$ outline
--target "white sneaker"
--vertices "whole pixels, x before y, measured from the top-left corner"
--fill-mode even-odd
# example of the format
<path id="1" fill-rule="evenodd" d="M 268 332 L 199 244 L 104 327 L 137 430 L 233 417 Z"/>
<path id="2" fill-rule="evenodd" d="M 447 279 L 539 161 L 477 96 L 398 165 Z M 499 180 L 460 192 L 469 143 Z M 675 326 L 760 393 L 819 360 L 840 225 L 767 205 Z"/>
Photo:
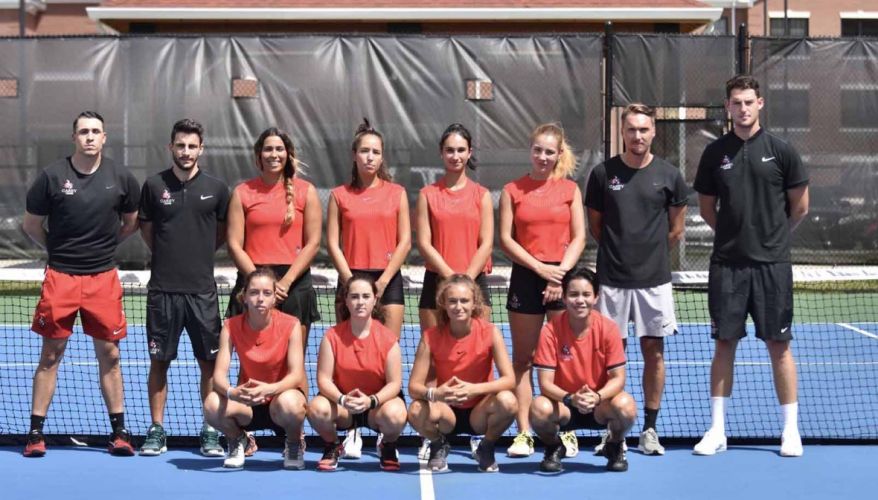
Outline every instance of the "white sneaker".
<path id="1" fill-rule="evenodd" d="M 304 451 L 299 440 L 292 443 L 288 441 L 285 442 L 285 447 L 283 453 L 283 468 L 287 470 L 302 470 L 305 468 L 304 457 Z"/>
<path id="2" fill-rule="evenodd" d="M 360 459 L 362 452 L 362 441 L 359 430 L 355 428 L 347 431 L 347 434 L 343 442 L 343 451 L 342 458 L 353 459 Z"/>
<path id="3" fill-rule="evenodd" d="M 697 443 L 693 449 L 694 455 L 710 456 L 720 452 L 726 451 L 727 447 L 727 441 L 726 437 L 723 433 L 710 430 L 708 430 L 702 439 Z"/>
<path id="4" fill-rule="evenodd" d="M 383 433 L 380 432 L 377 434 L 375 447 L 376 453 L 376 455 L 380 457 L 381 455 L 381 445 L 383 441 Z"/>
<path id="5" fill-rule="evenodd" d="M 780 455 L 784 457 L 799 457 L 803 455 L 803 447 L 800 435 L 797 430 L 788 432 L 784 432 L 781 437 Z"/>
<path id="6" fill-rule="evenodd" d="M 474 435 L 470 437 L 470 443 L 471 455 L 474 460 L 477 460 L 477 456 L 476 451 L 478 447 L 484 436 L 480 435 Z"/>
<path id="7" fill-rule="evenodd" d="M 573 458 L 577 456 L 579 452 L 578 441 L 576 434 L 572 431 L 559 433 L 559 437 L 565 448 L 565 458 Z"/>
<path id="8" fill-rule="evenodd" d="M 660 443 L 657 433 L 652 427 L 642 432 L 638 443 L 638 450 L 646 455 L 665 455 L 665 448 Z"/>
<path id="9" fill-rule="evenodd" d="M 604 456 L 604 448 L 609 438 L 609 431 L 604 429 L 601 433 L 601 439 L 598 445 L 595 446 L 593 454 L 596 456 Z M 623 439 L 622 444 L 622 450 L 627 453 L 628 450 L 627 443 Z"/>
<path id="10" fill-rule="evenodd" d="M 526 432 L 519 432 L 514 439 L 512 445 L 507 450 L 507 455 L 510 457 L 528 457 L 534 453 L 534 441 L 532 436 Z"/>
<path id="11" fill-rule="evenodd" d="M 425 461 L 429 459 L 430 453 L 430 440 L 426 438 L 422 438 L 420 446 L 418 452 L 418 459 Z"/>
<path id="12" fill-rule="evenodd" d="M 245 461 L 245 449 L 247 442 L 247 434 L 243 433 L 236 439 L 229 442 L 229 448 L 227 458 L 224 460 L 223 467 L 230 468 L 242 468 Z"/>

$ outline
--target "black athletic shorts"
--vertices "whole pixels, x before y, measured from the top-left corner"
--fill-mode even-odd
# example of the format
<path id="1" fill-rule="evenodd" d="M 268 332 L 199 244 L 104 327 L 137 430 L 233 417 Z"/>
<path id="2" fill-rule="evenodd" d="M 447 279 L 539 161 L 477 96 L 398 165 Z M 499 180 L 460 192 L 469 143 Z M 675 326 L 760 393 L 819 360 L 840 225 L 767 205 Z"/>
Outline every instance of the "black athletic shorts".
<path id="1" fill-rule="evenodd" d="M 560 432 L 565 432 L 580 429 L 590 429 L 595 430 L 602 429 L 606 429 L 607 423 L 599 423 L 594 416 L 594 410 L 590 413 L 586 414 L 581 413 L 575 406 L 567 405 L 562 402 L 561 404 L 566 406 L 570 412 L 570 420 L 565 424 L 560 426 Z"/>
<path id="2" fill-rule="evenodd" d="M 304 325 L 311 325 L 321 319 L 318 309 L 317 296 L 313 286 L 310 269 L 306 269 L 290 286 L 287 299 L 275 306 L 284 313 L 294 316 Z M 243 306 L 236 298 L 245 285 L 244 281 L 246 277 L 242 274 L 238 273 L 236 282 L 231 294 L 226 313 L 227 318 L 240 314 L 244 312 Z M 288 270 L 290 265 L 270 265 L 279 280 Z"/>
<path id="3" fill-rule="evenodd" d="M 709 269 L 708 298 L 709 310 L 712 322 L 712 338 L 728 340 L 746 337 L 745 325 L 748 313 L 753 320 L 757 337 L 763 340 L 788 341 L 793 338 L 791 330 L 793 315 L 793 279 L 791 262 L 744 265 L 731 265 L 712 262 Z"/>
<path id="4" fill-rule="evenodd" d="M 565 308 L 564 303 L 560 300 L 553 301 L 546 304 L 542 303 L 544 291 L 548 282 L 531 270 L 513 262 L 506 307 L 508 311 L 526 314 L 537 314 L 541 315 L 551 310 L 561 310 Z M 547 263 L 555 266 L 560 263 Z"/>
<path id="5" fill-rule="evenodd" d="M 184 327 L 189 337 L 195 357 L 200 360 L 212 360 L 216 358 L 221 323 L 216 290 L 200 294 L 175 293 L 149 290 L 147 296 L 146 328 L 149 354 L 151 359 L 159 361 L 170 361 L 176 359 L 180 337 Z"/>
<path id="6" fill-rule="evenodd" d="M 373 409 L 370 408 L 365 411 L 361 413 L 357 414 L 351 414 L 352 419 L 352 423 L 348 428 L 348 430 L 352 429 L 365 427 L 370 428 L 368 424 L 368 416 Z M 397 397 L 400 397 L 405 405 L 405 399 L 404 394 L 401 390 Z M 371 429 L 373 430 L 378 431 L 378 429 Z"/>
<path id="7" fill-rule="evenodd" d="M 397 271 L 386 287 L 382 296 L 379 302 L 382 305 L 404 305 L 404 300 L 403 279 L 400 271 Z M 366 274 L 372 277 L 376 281 L 383 275 L 383 270 L 355 270 L 351 269 L 353 275 L 362 274 Z M 339 283 L 336 290 L 336 294 L 337 300 L 344 300 L 338 297 L 341 287 Z"/>
<path id="8" fill-rule="evenodd" d="M 285 436 L 285 430 L 274 422 L 271 418 L 270 413 L 270 403 L 251 406 L 252 414 L 251 422 L 242 428 L 247 431 L 269 430 L 273 431 L 276 436 Z M 306 396 L 300 387 L 294 388 L 304 395 L 307 402 L 307 394 Z"/>
<path id="9" fill-rule="evenodd" d="M 462 434 L 475 435 L 479 435 L 473 428 L 471 424 L 470 418 L 474 408 L 459 408 L 451 406 L 451 407 L 456 419 L 455 425 L 450 435 L 458 435 Z"/>
<path id="10" fill-rule="evenodd" d="M 436 309 L 436 295 L 439 281 L 440 281 L 438 274 L 431 271 L 425 271 L 422 290 L 418 306 L 419 309 Z M 489 306 L 491 305 L 491 299 L 487 279 L 484 273 L 480 273 L 476 278 L 475 281 L 481 290 L 483 297 L 484 303 Z"/>

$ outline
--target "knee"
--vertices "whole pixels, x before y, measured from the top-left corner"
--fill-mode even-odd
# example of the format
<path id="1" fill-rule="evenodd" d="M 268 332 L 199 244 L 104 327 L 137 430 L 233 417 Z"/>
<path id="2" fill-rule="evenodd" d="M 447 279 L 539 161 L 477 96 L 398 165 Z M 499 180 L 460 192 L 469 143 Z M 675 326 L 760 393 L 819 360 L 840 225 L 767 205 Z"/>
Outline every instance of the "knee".
<path id="1" fill-rule="evenodd" d="M 331 407 L 329 401 L 322 396 L 317 396 L 309 403 L 307 413 L 308 419 L 313 422 L 328 422 L 331 418 Z"/>
<path id="2" fill-rule="evenodd" d="M 405 405 L 400 399 L 396 398 L 385 404 L 385 409 L 384 414 L 388 424 L 394 428 L 398 427 L 400 429 L 405 426 L 408 416 Z"/>
<path id="3" fill-rule="evenodd" d="M 641 349 L 644 360 L 647 363 L 655 363 L 663 361 L 663 339 L 645 339 L 641 344 Z"/>
<path id="4" fill-rule="evenodd" d="M 495 396 L 497 408 L 501 411 L 501 413 L 510 415 L 515 414 L 518 410 L 518 402 L 516 397 L 511 391 L 503 390 L 496 394 Z"/>
<path id="5" fill-rule="evenodd" d="M 620 421 L 633 423 L 636 418 L 637 411 L 636 404 L 632 396 L 626 392 L 622 391 L 612 399 L 611 406 L 614 414 Z"/>
<path id="6" fill-rule="evenodd" d="M 427 403 L 421 400 L 416 400 L 409 406 L 407 418 L 409 422 L 413 424 L 422 420 L 429 414 L 429 407 Z"/>
<path id="7" fill-rule="evenodd" d="M 553 406 L 551 401 L 546 397 L 541 395 L 533 399 L 529 411 L 530 420 L 533 425 L 537 425 L 539 423 L 547 422 L 550 418 L 553 412 Z"/>
<path id="8" fill-rule="evenodd" d="M 40 357 L 38 368 L 40 370 L 52 370 L 57 369 L 63 356 L 64 350 L 62 349 L 53 349 L 49 350 L 44 350 Z"/>
<path id="9" fill-rule="evenodd" d="M 306 411 L 304 397 L 296 390 L 288 390 L 283 392 L 275 398 L 269 408 L 272 419 L 276 420 L 285 416 L 291 416 L 298 420 L 302 420 L 305 416 Z"/>
<path id="10" fill-rule="evenodd" d="M 769 352 L 770 357 L 774 360 L 779 360 L 791 355 L 790 342 L 788 341 L 776 341 L 768 340 L 765 342 L 767 348 Z"/>
<path id="11" fill-rule="evenodd" d="M 120 353 L 120 349 L 114 346 L 113 348 L 108 348 L 100 351 L 99 356 L 99 362 L 103 365 L 108 368 L 114 369 L 119 367 L 121 359 Z"/>

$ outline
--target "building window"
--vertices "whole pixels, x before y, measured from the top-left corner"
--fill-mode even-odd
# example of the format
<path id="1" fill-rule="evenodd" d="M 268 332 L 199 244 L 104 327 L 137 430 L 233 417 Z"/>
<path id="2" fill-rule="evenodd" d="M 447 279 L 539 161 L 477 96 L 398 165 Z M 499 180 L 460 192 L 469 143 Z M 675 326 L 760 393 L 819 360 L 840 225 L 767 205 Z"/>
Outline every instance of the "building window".
<path id="1" fill-rule="evenodd" d="M 878 19 L 841 19 L 841 35 L 845 37 L 874 37 L 878 36 Z"/>
<path id="2" fill-rule="evenodd" d="M 878 88 L 842 88 L 840 97 L 841 99 L 841 126 L 844 128 L 878 128 Z"/>
<path id="3" fill-rule="evenodd" d="M 773 128 L 800 129 L 809 129 L 809 120 L 810 98 L 808 88 L 771 88 L 766 99 L 769 119 Z"/>
<path id="4" fill-rule="evenodd" d="M 789 36 L 799 38 L 807 37 L 809 34 L 809 18 L 796 18 L 788 17 L 787 20 L 789 23 Z M 784 17 L 777 18 L 773 16 L 770 20 L 770 36 L 776 37 L 785 36 L 784 29 Z"/>

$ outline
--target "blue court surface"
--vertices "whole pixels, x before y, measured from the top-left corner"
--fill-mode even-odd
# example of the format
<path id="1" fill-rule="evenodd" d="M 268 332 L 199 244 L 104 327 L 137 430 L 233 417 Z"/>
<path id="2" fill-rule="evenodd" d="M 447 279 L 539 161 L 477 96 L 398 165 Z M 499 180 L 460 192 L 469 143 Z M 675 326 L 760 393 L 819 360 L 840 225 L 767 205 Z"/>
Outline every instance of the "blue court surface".
<path id="1" fill-rule="evenodd" d="M 280 450 L 262 447 L 241 471 L 223 470 L 221 459 L 201 457 L 193 448 L 175 448 L 160 457 L 111 458 L 103 449 L 104 437 L 87 440 L 91 446 L 50 446 L 46 458 L 23 459 L 20 446 L 0 447 L 0 469 L 4 478 L 1 499 L 26 499 L 118 497 L 139 499 L 170 498 L 324 497 L 357 499 L 548 498 L 626 498 L 649 499 L 874 498 L 874 473 L 878 450 L 878 323 L 796 324 L 793 346 L 799 371 L 800 428 L 806 443 L 804 458 L 781 458 L 777 452 L 781 425 L 766 349 L 752 334 L 740 343 L 736 365 L 736 383 L 727 418 L 728 437 L 761 439 L 767 445 L 732 445 L 728 451 L 710 458 L 691 455 L 691 443 L 709 426 L 708 381 L 713 346 L 707 324 L 681 324 L 679 335 L 666 341 L 667 384 L 659 421 L 660 434 L 670 443 L 665 457 L 643 457 L 631 446 L 628 473 L 604 472 L 605 458 L 590 455 L 596 433 L 580 432 L 582 450 L 577 458 L 564 460 L 565 472 L 551 477 L 538 472 L 542 446 L 528 459 L 508 459 L 498 445 L 499 474 L 479 474 L 466 446 L 457 447 L 450 456 L 450 473 L 432 474 L 420 469 L 415 448 L 401 448 L 402 471 L 395 473 L 380 472 L 374 450 L 366 445 L 361 460 L 343 460 L 335 473 L 315 472 L 320 450 L 312 443 L 306 455 L 307 471 L 282 471 Z M 97 368 L 87 337 L 76 332 L 59 373 L 58 389 L 46 425 L 46 433 L 106 436 L 108 426 L 97 383 Z M 31 379 L 39 350 L 39 340 L 24 324 L 0 327 L 7 344 L 0 362 L 0 435 L 26 434 Z M 171 368 L 166 426 L 169 436 L 194 436 L 200 429 L 201 418 L 197 392 L 197 371 L 187 339 L 181 340 L 179 360 Z M 146 375 L 149 364 L 142 326 L 132 326 L 122 346 L 126 397 L 126 423 L 135 435 L 142 436 L 150 422 L 146 408 Z M 641 359 L 636 340 L 628 344 L 628 391 L 634 395 L 642 418 Z M 402 334 L 405 386 L 419 332 L 409 324 Z M 315 325 L 310 335 L 307 371 L 312 382 L 317 348 L 325 326 Z M 873 444 L 813 444 L 833 440 L 864 440 Z M 642 423 L 639 419 L 629 437 L 636 437 Z M 508 325 L 501 326 L 508 339 Z"/>
<path id="2" fill-rule="evenodd" d="M 536 472 L 542 451 L 527 459 L 509 459 L 498 454 L 501 472 L 494 474 L 479 473 L 464 449 L 456 449 L 450 456 L 451 473 L 433 474 L 419 469 L 414 448 L 402 449 L 402 470 L 395 473 L 380 472 L 374 451 L 357 460 L 343 460 L 335 473 L 315 472 L 314 467 L 320 455 L 315 451 L 306 452 L 307 471 L 282 471 L 279 450 L 261 450 L 246 462 L 244 470 L 223 470 L 220 459 L 200 457 L 195 450 L 173 450 L 159 457 L 117 458 L 95 448 L 52 447 L 43 459 L 24 459 L 19 448 L 0 447 L 0 468 L 4 475 L 3 499 L 177 498 L 196 499 L 298 498 L 407 499 L 456 499 L 463 498 L 690 499 L 733 500 L 772 498 L 779 499 L 874 498 L 874 472 L 878 457 L 877 446 L 807 446 L 802 458 L 781 458 L 773 446 L 739 446 L 712 457 L 692 456 L 689 448 L 670 448 L 664 457 L 647 457 L 629 451 L 630 470 L 625 473 L 610 473 L 603 470 L 604 459 L 582 452 L 577 458 L 564 460 L 565 471 L 555 476 Z"/>

